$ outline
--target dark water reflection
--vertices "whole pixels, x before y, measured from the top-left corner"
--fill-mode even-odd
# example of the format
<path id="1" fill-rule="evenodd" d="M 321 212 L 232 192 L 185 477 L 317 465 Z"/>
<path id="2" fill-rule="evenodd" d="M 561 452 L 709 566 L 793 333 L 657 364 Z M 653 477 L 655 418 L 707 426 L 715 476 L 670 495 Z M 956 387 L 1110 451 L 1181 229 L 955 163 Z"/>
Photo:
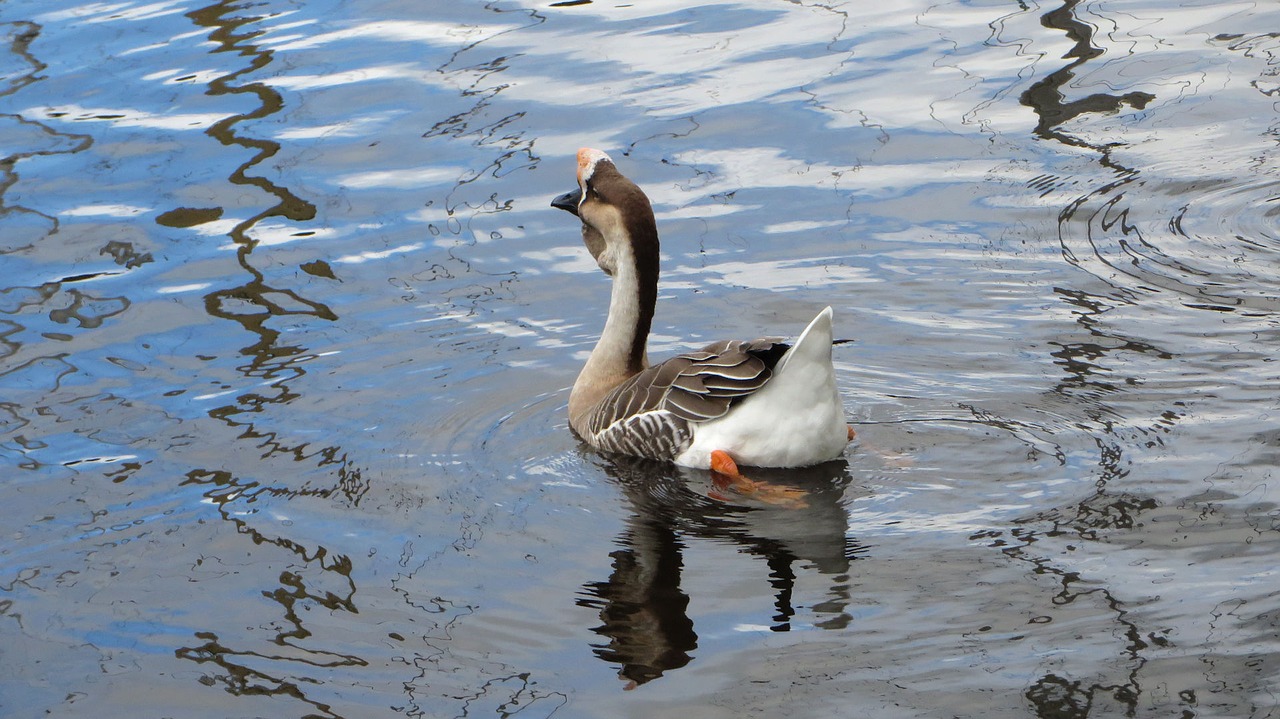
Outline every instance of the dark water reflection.
<path id="1" fill-rule="evenodd" d="M 730 3 L 350 3 L 16 0 L 0 5 L 0 521 L 0 716 L 317 716 L 1269 716 L 1276 713 L 1278 599 L 1274 590 L 1277 339 L 1277 11 L 1251 3 L 911 3 L 880 7 L 757 1 Z M 821 305 L 837 308 L 839 377 L 861 438 L 840 464 L 761 477 L 809 490 L 805 509 L 718 500 L 710 476 L 583 453 L 564 425 L 566 391 L 600 324 L 608 286 L 546 200 L 563 189 L 578 145 L 608 148 L 652 194 L 665 244 L 654 356 L 723 337 L 793 332 Z"/>
<path id="2" fill-rule="evenodd" d="M 1050 10 L 1040 17 L 1041 24 L 1047 29 L 1063 31 L 1074 44 L 1062 57 L 1071 62 L 1051 72 L 1025 90 L 1020 98 L 1021 102 L 1034 110 L 1039 119 L 1034 131 L 1039 137 L 1069 145 L 1087 148 L 1099 152 L 1102 165 L 1110 165 L 1107 145 L 1090 144 L 1087 140 L 1073 136 L 1063 126 L 1082 115 L 1098 113 L 1115 114 L 1126 108 L 1141 110 L 1157 98 L 1152 93 L 1138 91 L 1121 94 L 1096 93 L 1070 100 L 1067 95 L 1078 71 L 1091 61 L 1097 60 L 1105 54 L 1105 50 L 1094 42 L 1096 26 L 1080 18 L 1078 0 L 1068 0 L 1061 6 Z"/>
<path id="3" fill-rule="evenodd" d="M 688 613 L 689 597 L 681 588 L 682 556 L 688 545 L 702 540 L 734 544 L 744 554 L 761 558 L 769 569 L 767 581 L 772 590 L 775 613 L 770 618 L 772 631 L 788 631 L 796 614 L 793 598 L 799 565 L 830 578 L 825 598 L 812 606 L 817 628 L 844 629 L 851 618 L 846 612 L 850 562 L 867 549 L 847 538 L 846 490 L 851 481 L 848 465 L 842 461 L 798 471 L 757 470 L 752 478 L 782 483 L 807 492 L 807 507 L 739 506 L 693 492 L 689 473 L 658 463 L 615 457 L 600 468 L 621 487 L 632 512 L 611 553 L 612 571 L 608 580 L 588 584 L 581 605 L 599 609 L 602 624 L 592 629 L 610 641 L 594 651 L 602 660 L 620 665 L 619 675 L 633 688 L 689 663 L 698 638 Z"/>

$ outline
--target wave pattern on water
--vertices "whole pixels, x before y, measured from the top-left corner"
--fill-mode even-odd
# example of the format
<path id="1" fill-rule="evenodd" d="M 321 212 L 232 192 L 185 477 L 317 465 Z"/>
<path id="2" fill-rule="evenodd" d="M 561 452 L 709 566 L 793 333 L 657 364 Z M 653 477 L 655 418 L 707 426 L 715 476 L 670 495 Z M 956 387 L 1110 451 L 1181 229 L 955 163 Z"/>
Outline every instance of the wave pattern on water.
<path id="1" fill-rule="evenodd" d="M 1275 688 L 1270 547 L 1278 520 L 1269 487 L 1274 463 L 1275 212 L 1276 50 L 1273 10 L 1250 3 L 911 3 L 878 7 L 795 2 L 576 3 L 120 2 L 17 0 L 2 5 L 0 176 L 0 437 L 7 544 L 0 551 L 0 616 L 21 649 L 0 655 L 0 700 L 71 716 L 127 711 L 200 716 L 593 716 L 701 711 L 808 716 L 886 710 L 933 716 L 1138 716 L 1245 707 Z M 597 333 L 609 291 L 568 217 L 546 202 L 571 186 L 577 146 L 603 146 L 651 193 L 664 237 L 663 277 L 653 356 L 725 337 L 789 331 L 828 303 L 838 310 L 837 368 L 860 438 L 843 463 L 769 478 L 806 489 L 809 507 L 793 511 L 724 496 L 707 474 L 600 457 L 578 445 L 563 421 L 567 388 Z M 35 667 L 59 667 L 67 686 L 50 687 Z"/>
<path id="2" fill-rule="evenodd" d="M 1160 86 L 1160 94 L 1143 93 L 1142 109 L 1152 103 L 1141 125 L 1112 123 L 1074 128 L 1072 136 L 1054 136 L 1057 141 L 1091 147 L 1101 152 L 1101 162 L 1117 171 L 1116 179 L 1073 199 L 1060 213 L 1061 237 L 1065 259 L 1115 285 L 1123 293 L 1173 292 L 1192 306 L 1215 311 L 1275 311 L 1280 278 L 1268 272 L 1278 246 L 1274 230 L 1276 182 L 1271 150 L 1258 147 L 1276 136 L 1276 124 L 1267 118 L 1274 106 L 1266 80 L 1275 75 L 1275 41 L 1270 35 L 1252 36 L 1215 32 L 1211 24 L 1190 38 L 1209 36 L 1207 46 L 1218 53 L 1208 57 L 1197 48 L 1174 46 L 1164 50 L 1174 66 L 1190 64 L 1183 57 L 1193 52 L 1199 61 L 1213 63 L 1200 71 L 1202 84 L 1223 83 L 1212 95 L 1202 90 L 1194 94 L 1160 76 L 1143 74 L 1159 69 L 1148 62 L 1133 62 L 1134 69 L 1118 71 L 1130 86 Z M 1225 123 L 1220 113 L 1229 102 L 1236 121 Z M 1229 65 L 1232 78 L 1220 79 Z"/>

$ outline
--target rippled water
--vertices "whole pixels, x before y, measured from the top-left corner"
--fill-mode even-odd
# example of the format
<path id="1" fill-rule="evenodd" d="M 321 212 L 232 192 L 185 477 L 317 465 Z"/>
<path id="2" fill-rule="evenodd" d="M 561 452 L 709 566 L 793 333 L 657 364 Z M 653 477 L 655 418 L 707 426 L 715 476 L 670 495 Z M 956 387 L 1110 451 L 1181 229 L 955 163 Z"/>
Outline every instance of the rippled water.
<path id="1" fill-rule="evenodd" d="M 1280 454 L 1280 183 L 1277 175 L 1280 8 L 1251 2 L 867 3 L 740 2 L 258 2 L 10 0 L 0 6 L 0 461 L 0 713 L 5 716 L 368 717 L 1280 716 L 1280 594 L 1275 579 L 1280 506 L 1271 491 Z M 839 379 L 860 438 L 841 463 L 766 476 L 810 491 L 805 510 L 716 501 L 705 473 L 602 458 L 578 445 L 566 427 L 567 390 L 599 330 L 609 292 L 569 217 L 546 204 L 573 184 L 574 150 L 601 146 L 652 195 L 663 237 L 663 277 L 652 355 L 724 338 L 793 333 L 824 304 L 836 307 Z"/>

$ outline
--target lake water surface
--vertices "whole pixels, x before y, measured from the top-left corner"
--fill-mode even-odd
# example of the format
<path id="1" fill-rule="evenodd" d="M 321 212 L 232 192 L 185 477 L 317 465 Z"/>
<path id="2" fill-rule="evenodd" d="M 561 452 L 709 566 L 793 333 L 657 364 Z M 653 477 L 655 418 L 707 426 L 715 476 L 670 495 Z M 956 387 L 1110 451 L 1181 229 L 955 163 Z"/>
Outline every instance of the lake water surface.
<path id="1" fill-rule="evenodd" d="M 4 717 L 1106 717 L 1280 717 L 1280 170 L 1280 6 L 1257 2 L 1114 0 L 841 3 L 774 0 L 612 2 L 265 0 L 259 2 L 8 0 L 0 5 L 0 709 Z M 574 151 L 583 144 L 604 149 L 652 196 L 663 240 L 663 275 L 651 357 L 725 338 L 795 333 L 824 305 L 836 309 L 838 378 L 858 437 L 841 463 L 763 476 L 808 490 L 806 509 L 715 500 L 708 474 L 598 456 L 567 430 L 567 391 L 601 327 L 610 287 L 581 245 L 576 221 L 547 202 L 574 185 Z"/>

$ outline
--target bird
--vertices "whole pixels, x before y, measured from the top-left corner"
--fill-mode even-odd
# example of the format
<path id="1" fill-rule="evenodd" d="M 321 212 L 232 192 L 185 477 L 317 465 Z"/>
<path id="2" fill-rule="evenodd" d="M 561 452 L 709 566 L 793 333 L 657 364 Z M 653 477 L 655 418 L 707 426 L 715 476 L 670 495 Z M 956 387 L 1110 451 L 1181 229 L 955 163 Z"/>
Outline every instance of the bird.
<path id="1" fill-rule="evenodd" d="M 803 503 L 800 492 L 745 478 L 739 467 L 803 467 L 841 458 L 855 431 L 847 424 L 832 362 L 832 308 L 821 309 L 792 346 L 775 337 L 721 341 L 650 365 L 646 345 L 656 307 L 659 275 L 659 236 L 651 203 L 642 189 L 620 172 L 612 158 L 601 150 L 585 147 L 577 151 L 577 188 L 554 198 L 550 206 L 570 212 L 581 221 L 582 242 L 612 283 L 607 317 L 599 339 L 573 385 L 568 404 L 570 429 L 597 450 L 671 462 L 683 466 L 711 470 L 717 486 L 776 503 Z"/>

